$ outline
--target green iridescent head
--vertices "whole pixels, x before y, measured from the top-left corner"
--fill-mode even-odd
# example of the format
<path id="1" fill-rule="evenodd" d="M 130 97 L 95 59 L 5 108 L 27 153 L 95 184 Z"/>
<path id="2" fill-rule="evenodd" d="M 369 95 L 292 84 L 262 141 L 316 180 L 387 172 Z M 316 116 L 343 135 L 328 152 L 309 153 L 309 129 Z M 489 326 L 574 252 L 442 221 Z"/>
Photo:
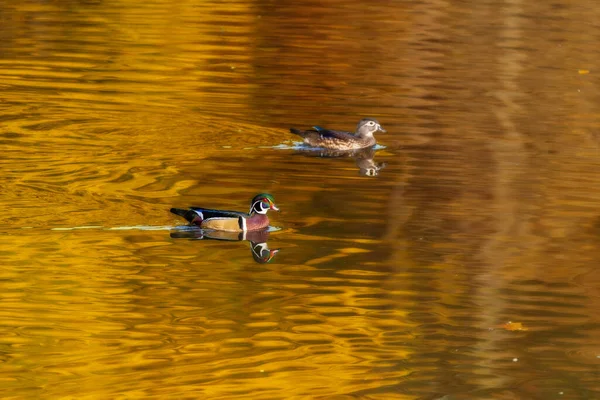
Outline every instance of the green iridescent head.
<path id="1" fill-rule="evenodd" d="M 252 198 L 250 212 L 251 214 L 255 212 L 261 214 L 266 214 L 268 210 L 272 210 L 279 211 L 274 202 L 273 196 L 269 194 L 264 193 L 256 195 L 253 199 Z"/>

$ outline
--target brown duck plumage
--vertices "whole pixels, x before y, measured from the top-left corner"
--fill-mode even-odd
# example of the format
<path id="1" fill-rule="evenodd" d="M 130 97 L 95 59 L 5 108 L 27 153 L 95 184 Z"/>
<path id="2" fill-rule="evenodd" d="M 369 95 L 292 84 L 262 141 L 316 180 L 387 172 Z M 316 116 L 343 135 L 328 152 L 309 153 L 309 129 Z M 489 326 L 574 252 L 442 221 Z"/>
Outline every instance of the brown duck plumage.
<path id="1" fill-rule="evenodd" d="M 315 126 L 312 130 L 306 130 L 304 131 L 293 128 L 290 129 L 291 132 L 302 137 L 305 143 L 311 146 L 337 150 L 351 150 L 375 146 L 376 140 L 373 134 L 378 131 L 387 132 L 381 126 L 377 120 L 370 118 L 364 118 L 358 124 L 355 133 L 325 129 L 320 127 Z"/>

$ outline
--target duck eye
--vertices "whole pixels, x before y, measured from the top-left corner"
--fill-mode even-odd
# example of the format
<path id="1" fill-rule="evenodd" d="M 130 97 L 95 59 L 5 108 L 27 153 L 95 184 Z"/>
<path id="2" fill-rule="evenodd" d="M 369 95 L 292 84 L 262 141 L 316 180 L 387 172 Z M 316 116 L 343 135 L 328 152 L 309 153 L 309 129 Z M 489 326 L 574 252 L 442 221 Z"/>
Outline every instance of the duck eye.
<path id="1" fill-rule="evenodd" d="M 372 122 L 371 120 L 368 124 L 368 125 L 373 126 L 374 124 L 373 120 Z"/>

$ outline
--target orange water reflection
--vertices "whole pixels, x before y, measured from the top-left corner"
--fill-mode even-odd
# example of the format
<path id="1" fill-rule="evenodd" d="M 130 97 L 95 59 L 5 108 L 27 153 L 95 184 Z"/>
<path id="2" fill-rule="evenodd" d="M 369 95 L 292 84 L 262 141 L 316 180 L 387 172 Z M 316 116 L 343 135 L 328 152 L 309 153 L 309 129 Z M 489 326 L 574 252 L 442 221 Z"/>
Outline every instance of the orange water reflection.
<path id="1" fill-rule="evenodd" d="M 598 132 L 598 6 L 590 0 L 546 4 L 513 0 L 482 3 L 329 1 L 297 3 L 248 2 L 10 1 L 0 3 L 0 172 L 1 233 L 0 350 L 4 398 L 148 398 L 487 398 L 600 398 L 598 379 L 600 170 Z M 273 220 L 268 249 L 282 249 L 269 263 L 256 263 L 251 242 L 173 239 L 169 233 L 182 222 L 167 211 L 175 204 L 209 203 L 224 209 L 244 209 L 247 199 L 260 192 L 272 192 L 283 212 Z M 384 147 L 372 157 L 312 157 L 297 153 L 288 127 L 319 125 L 351 130 L 360 117 L 375 116 L 390 132 L 377 138 Z M 386 165 L 374 174 L 359 175 L 360 170 Z"/>

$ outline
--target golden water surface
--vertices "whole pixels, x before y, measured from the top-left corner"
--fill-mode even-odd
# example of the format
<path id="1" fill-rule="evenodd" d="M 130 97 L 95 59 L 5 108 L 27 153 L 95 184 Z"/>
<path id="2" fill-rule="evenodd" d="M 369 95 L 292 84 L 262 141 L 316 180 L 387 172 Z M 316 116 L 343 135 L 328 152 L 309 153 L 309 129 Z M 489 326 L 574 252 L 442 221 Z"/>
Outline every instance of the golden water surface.
<path id="1" fill-rule="evenodd" d="M 139 398 L 208 399 L 596 399 L 600 397 L 600 13 L 597 0 L 378 1 L 156 0 L 2 0 L 0 10 L 0 398 L 130 399 Z M 246 211 L 251 197 L 260 192 L 272 193 L 282 213 L 270 213 L 272 229 L 265 247 L 279 250 L 268 264 L 253 252 L 255 242 L 204 238 L 181 227 L 185 221 L 169 213 L 169 207 L 202 206 Z M 389 133 L 376 135 L 381 147 L 363 157 L 328 157 L 296 149 L 289 128 L 317 125 L 349 130 L 364 116 L 376 117 Z M 385 166 L 375 174 L 372 165 Z"/>

